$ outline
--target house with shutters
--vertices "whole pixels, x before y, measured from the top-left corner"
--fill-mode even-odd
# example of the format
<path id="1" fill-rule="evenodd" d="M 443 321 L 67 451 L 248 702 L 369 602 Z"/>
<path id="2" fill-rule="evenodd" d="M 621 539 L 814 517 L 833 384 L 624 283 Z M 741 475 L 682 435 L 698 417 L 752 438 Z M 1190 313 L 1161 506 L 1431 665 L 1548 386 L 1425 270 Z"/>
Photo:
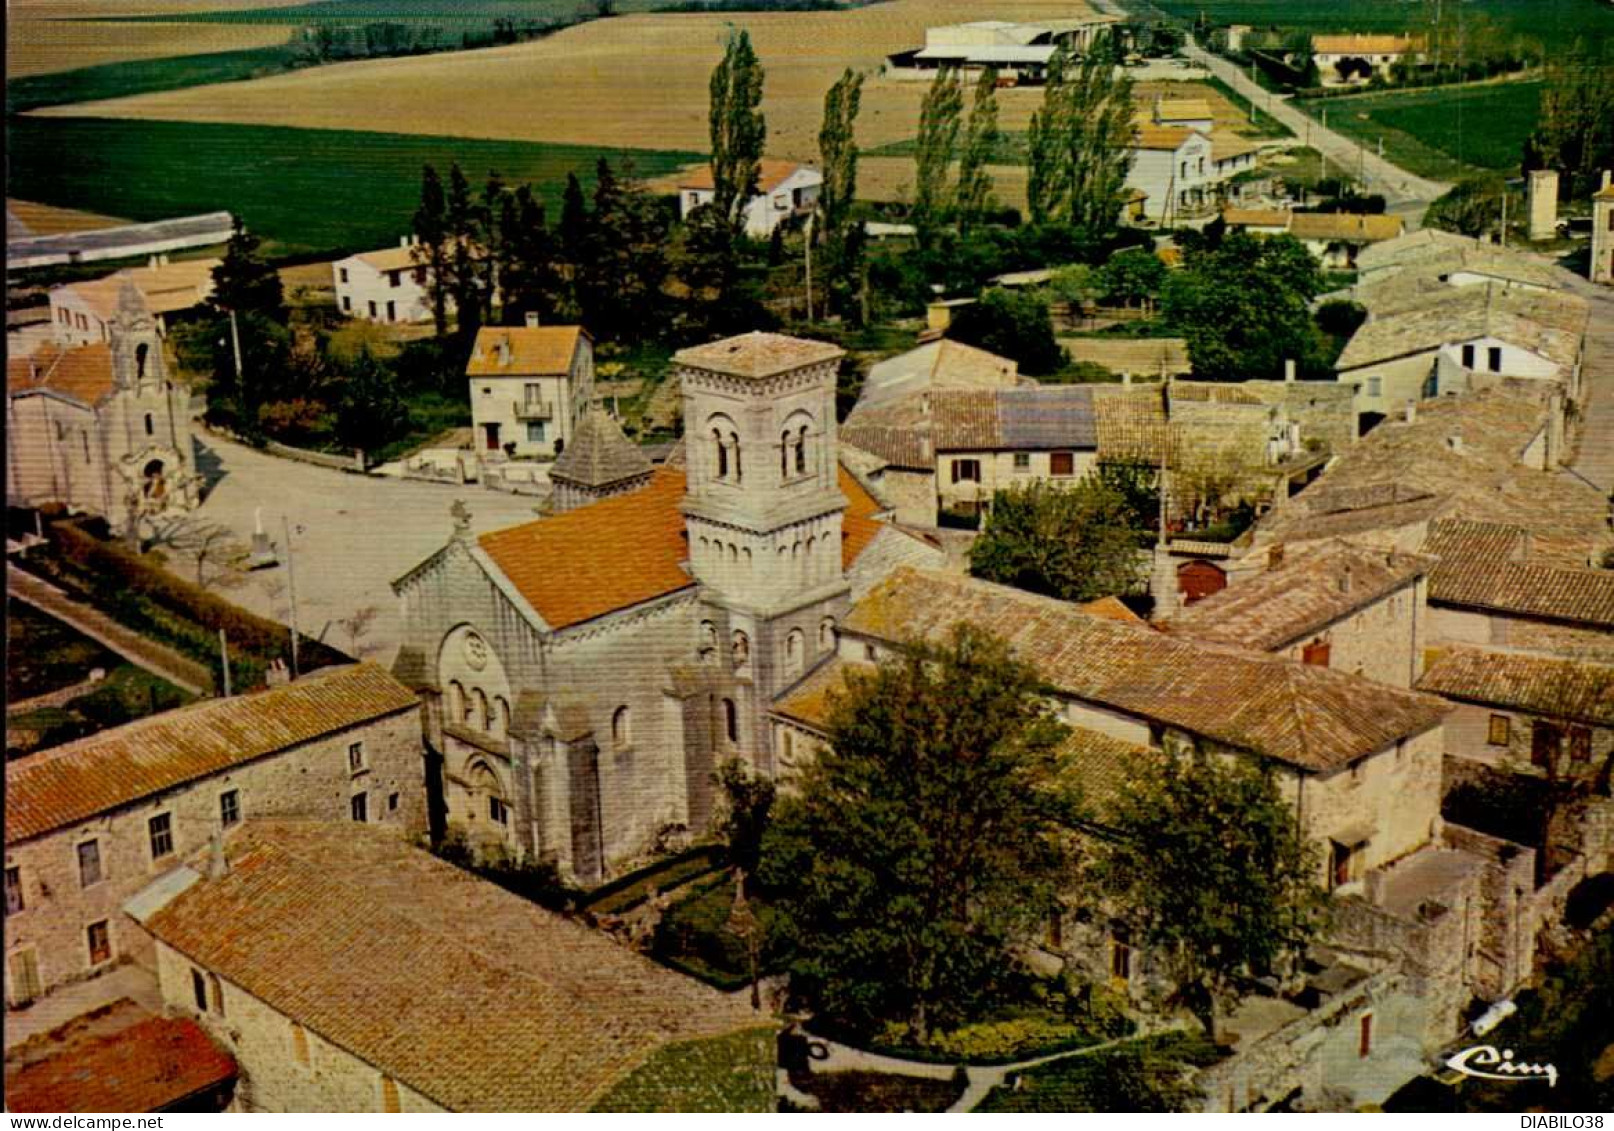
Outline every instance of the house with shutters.
<path id="1" fill-rule="evenodd" d="M 810 166 L 780 159 L 765 158 L 760 162 L 757 193 L 741 207 L 745 233 L 753 239 L 768 239 L 781 224 L 807 215 L 815 209 L 823 181 L 822 173 Z M 711 167 L 705 164 L 690 171 L 677 181 L 680 219 L 686 219 L 698 208 L 712 203 L 715 199 L 715 187 Z"/>
<path id="2" fill-rule="evenodd" d="M 414 237 L 404 235 L 396 247 L 363 252 L 335 261 L 332 268 L 338 308 L 346 316 L 374 322 L 391 323 L 423 322 L 434 317 L 428 287 L 430 268 L 420 261 Z"/>
<path id="3" fill-rule="evenodd" d="M 7 1009 L 24 1008 L 65 986 L 95 978 L 130 964 L 153 971 L 151 940 L 121 914 L 122 904 L 221 832 L 254 815 L 298 816 L 378 826 L 403 839 L 426 832 L 425 762 L 416 698 L 375 664 L 322 669 L 288 684 L 232 697 L 207 699 L 7 763 L 5 800 L 6 994 Z"/>
<path id="4" fill-rule="evenodd" d="M 487 326 L 479 329 L 465 368 L 475 448 L 484 461 L 497 463 L 506 459 L 555 459 L 565 451 L 592 400 L 595 373 L 593 336 L 578 325 L 539 326 L 537 315 L 528 315 L 524 326 Z"/>

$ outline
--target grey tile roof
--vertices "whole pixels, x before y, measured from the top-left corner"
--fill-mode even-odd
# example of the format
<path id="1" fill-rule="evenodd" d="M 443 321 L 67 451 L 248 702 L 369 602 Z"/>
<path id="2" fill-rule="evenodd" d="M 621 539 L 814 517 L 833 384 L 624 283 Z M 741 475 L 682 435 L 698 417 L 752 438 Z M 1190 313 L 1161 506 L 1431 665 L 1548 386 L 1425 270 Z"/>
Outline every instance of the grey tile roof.
<path id="1" fill-rule="evenodd" d="M 653 469 L 652 461 L 626 437 L 617 421 L 600 407 L 591 407 L 584 413 L 573 438 L 551 468 L 551 479 L 560 479 L 588 487 L 603 487 L 640 477 L 648 477 Z"/>
<path id="2" fill-rule="evenodd" d="M 1463 701 L 1519 710 L 1548 717 L 1614 727 L 1614 665 L 1496 649 L 1452 646 L 1434 660 L 1416 685 L 1420 690 Z"/>

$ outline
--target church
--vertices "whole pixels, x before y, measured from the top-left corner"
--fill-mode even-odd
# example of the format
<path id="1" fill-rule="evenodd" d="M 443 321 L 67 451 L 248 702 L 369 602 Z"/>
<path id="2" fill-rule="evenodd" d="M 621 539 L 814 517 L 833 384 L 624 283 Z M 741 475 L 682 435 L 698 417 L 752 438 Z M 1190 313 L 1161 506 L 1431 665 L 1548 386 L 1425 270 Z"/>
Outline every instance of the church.
<path id="1" fill-rule="evenodd" d="M 778 699 L 834 654 L 839 628 L 853 601 L 898 566 L 940 567 L 946 558 L 935 544 L 890 522 L 889 508 L 839 459 L 835 410 L 836 372 L 844 351 L 831 344 L 768 333 L 750 333 L 680 351 L 673 360 L 683 396 L 684 442 L 673 459 L 628 483 L 611 469 L 634 465 L 632 445 L 617 427 L 592 420 L 591 449 L 588 464 L 567 470 L 567 510 L 474 538 L 462 504 L 449 543 L 394 583 L 406 625 L 395 673 L 423 697 L 429 739 L 441 758 L 441 791 L 448 829 L 462 831 L 477 850 L 551 862 L 577 882 L 593 884 L 639 859 L 668 830 L 704 831 L 714 815 L 713 771 L 736 757 L 764 774 L 776 771 L 768 711 Z"/>
<path id="2" fill-rule="evenodd" d="M 76 346 L 44 345 L 37 353 L 7 358 L 7 504 L 28 508 L 55 505 L 103 516 L 114 529 L 168 510 L 191 509 L 200 501 L 188 410 L 188 391 L 169 378 L 158 324 L 132 282 L 125 281 L 108 327 L 108 341 Z"/>

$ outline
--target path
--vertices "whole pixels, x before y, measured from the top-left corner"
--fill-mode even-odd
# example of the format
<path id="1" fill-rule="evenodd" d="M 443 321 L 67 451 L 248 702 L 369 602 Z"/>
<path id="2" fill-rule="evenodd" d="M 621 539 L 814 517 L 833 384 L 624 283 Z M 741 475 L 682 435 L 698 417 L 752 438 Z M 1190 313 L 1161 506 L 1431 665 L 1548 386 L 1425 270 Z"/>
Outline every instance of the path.
<path id="1" fill-rule="evenodd" d="M 1605 492 L 1614 493 L 1614 294 L 1584 291 L 1591 303 L 1582 369 L 1584 396 L 1584 417 L 1576 456 L 1571 466 L 1574 473 Z"/>
<path id="2" fill-rule="evenodd" d="M 7 598 L 19 600 L 65 623 L 135 664 L 160 676 L 193 695 L 207 695 L 212 693 L 212 674 L 207 668 L 171 649 L 119 624 L 98 610 L 73 600 L 61 591 L 38 577 L 8 565 L 6 571 Z"/>
<path id="3" fill-rule="evenodd" d="M 1356 142 L 1330 129 L 1293 106 L 1283 96 L 1277 96 L 1260 87 L 1232 62 L 1203 50 L 1191 37 L 1184 44 L 1185 54 L 1290 130 L 1343 169 L 1360 169 L 1366 190 L 1384 195 L 1390 211 L 1422 213 L 1422 206 L 1444 194 L 1451 186 L 1414 175 L 1372 152 L 1366 151 Z"/>

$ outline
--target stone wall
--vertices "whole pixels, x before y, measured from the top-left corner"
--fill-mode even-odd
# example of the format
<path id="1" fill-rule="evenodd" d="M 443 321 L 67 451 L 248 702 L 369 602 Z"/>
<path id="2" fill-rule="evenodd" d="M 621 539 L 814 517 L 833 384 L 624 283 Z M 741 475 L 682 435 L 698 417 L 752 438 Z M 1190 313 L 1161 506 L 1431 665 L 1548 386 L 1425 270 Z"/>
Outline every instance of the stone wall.
<path id="1" fill-rule="evenodd" d="M 20 868 L 25 909 L 6 918 L 7 1002 L 12 1000 L 10 956 L 21 949 L 35 952 L 41 984 L 46 990 L 99 975 L 125 959 L 149 966 L 152 960 L 149 938 L 120 912 L 123 903 L 157 877 L 208 844 L 221 822 L 221 794 L 236 792 L 240 817 L 305 817 L 333 821 L 351 820 L 353 795 L 366 793 L 368 821 L 396 828 L 401 835 L 417 836 L 426 829 L 425 772 L 418 712 L 410 709 L 248 762 L 96 816 L 86 822 L 6 847 L 5 866 Z M 78 846 L 93 841 L 98 845 L 101 879 L 85 888 L 80 881 Z M 91 964 L 87 938 L 89 925 L 105 921 L 110 933 L 110 961 Z M 154 860 L 148 821 L 160 814 L 169 815 L 173 851 Z M 349 745 L 363 742 L 364 767 L 356 773 L 349 771 Z"/>
<path id="2" fill-rule="evenodd" d="M 1504 646 L 1549 653 L 1567 658 L 1614 662 L 1614 635 L 1603 629 L 1551 623 L 1482 610 L 1459 608 L 1435 603 L 1430 606 L 1430 644 L 1470 644 L 1480 646 Z"/>
<path id="3" fill-rule="evenodd" d="M 1410 584 L 1291 643 L 1276 654 L 1302 662 L 1307 645 L 1320 641 L 1330 644 L 1329 667 L 1402 688 L 1410 688 L 1421 672 L 1422 646 L 1427 635 L 1425 598 L 1427 582 L 1422 576 Z"/>
<path id="4" fill-rule="evenodd" d="M 232 1110 L 250 1112 L 384 1112 L 383 1072 L 305 1027 L 299 1043 L 292 1019 L 230 981 L 219 979 L 220 1003 L 209 998 L 207 1010 L 197 1008 L 192 971 L 200 970 L 206 980 L 210 972 L 161 942 L 155 944 L 157 971 L 164 1003 L 172 1013 L 193 1018 L 236 1058 L 239 1074 Z M 399 1110 L 406 1112 L 440 1112 L 446 1109 L 410 1087 L 395 1080 Z"/>

